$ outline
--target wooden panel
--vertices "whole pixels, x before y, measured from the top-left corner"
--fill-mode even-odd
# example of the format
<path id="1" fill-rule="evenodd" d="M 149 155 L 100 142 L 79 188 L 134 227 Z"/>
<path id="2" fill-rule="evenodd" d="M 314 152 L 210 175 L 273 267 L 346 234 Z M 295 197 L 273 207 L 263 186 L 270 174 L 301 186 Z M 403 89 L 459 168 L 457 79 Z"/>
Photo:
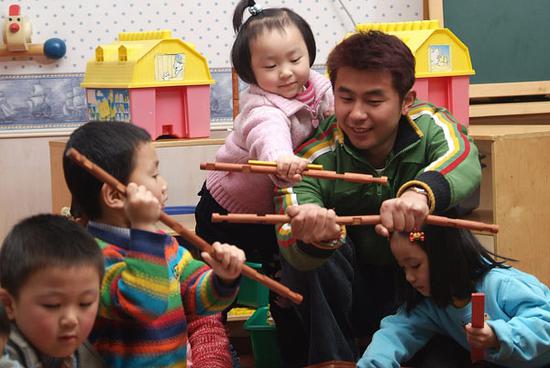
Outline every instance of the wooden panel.
<path id="1" fill-rule="evenodd" d="M 165 147 L 156 148 L 160 163 L 159 167 L 161 175 L 165 178 L 168 184 L 168 200 L 167 205 L 171 206 L 180 205 L 196 205 L 199 198 L 197 194 L 201 187 L 206 177 L 207 171 L 200 170 L 199 166 L 201 162 L 214 161 L 215 155 L 220 145 L 199 145 L 201 146 Z"/>
<path id="2" fill-rule="evenodd" d="M 37 138 L 24 138 L 0 139 L 0 165 L 2 176 L 0 180 L 0 240 L 2 240 L 15 223 L 31 215 L 49 212 L 51 207 L 50 198 L 51 189 L 49 177 L 50 170 L 48 160 L 48 141 L 52 139 L 48 137 L 41 137 Z"/>
<path id="3" fill-rule="evenodd" d="M 493 205 L 493 169 L 492 142 L 476 140 L 475 142 L 482 158 L 482 176 L 480 190 L 480 204 L 478 208 L 478 212 L 483 212 L 478 215 L 480 218 L 484 218 L 492 220 L 492 214 L 494 210 Z"/>
<path id="4" fill-rule="evenodd" d="M 522 138 L 502 137 L 494 141 L 494 168 L 493 173 L 494 189 L 493 198 L 495 210 L 494 219 L 500 226 L 496 245 L 498 253 L 518 260 L 517 267 L 536 276 L 550 286 L 550 248 L 548 244 L 550 237 L 550 197 L 549 193 L 550 183 L 550 138 L 546 136 Z"/>
<path id="5" fill-rule="evenodd" d="M 50 169 L 51 185 L 52 189 L 51 194 L 52 202 L 52 213 L 59 214 L 61 213 L 63 207 L 70 207 L 71 200 L 71 196 L 64 179 L 62 157 L 65 146 L 65 141 L 49 141 L 50 153 Z"/>
<path id="6" fill-rule="evenodd" d="M 470 134 L 476 141 L 494 141 L 500 138 L 505 137 L 526 138 L 531 137 L 550 136 L 550 126 L 546 125 L 528 125 L 530 121 L 528 118 L 524 117 L 524 124 L 518 125 L 470 125 L 468 129 Z"/>
<path id="7" fill-rule="evenodd" d="M 496 252 L 495 247 L 495 239 L 492 235 L 482 234 L 476 233 L 475 236 L 484 247 L 491 252 L 494 253 Z"/>
<path id="8" fill-rule="evenodd" d="M 550 197 L 548 193 L 550 170 L 550 125 L 470 125 L 469 130 L 479 150 L 485 157 L 483 163 L 487 165 L 482 172 L 480 207 L 467 218 L 474 220 L 497 223 L 500 227 L 499 233 L 493 236 L 487 235 L 483 238 L 476 234 L 488 249 L 493 249 L 497 254 L 519 260 L 513 266 L 536 276 L 550 286 L 550 248 L 547 244 L 550 237 Z M 528 121 L 524 116 L 524 122 Z"/>
<path id="9" fill-rule="evenodd" d="M 516 96 L 535 95 L 550 94 L 550 82 L 546 81 L 539 81 L 535 82 L 525 82 L 503 83 L 493 84 L 489 83 L 485 84 L 470 84 L 469 91 L 470 98 L 474 98 L 493 97 L 495 94 L 495 90 L 498 90 L 498 96 Z"/>
<path id="10" fill-rule="evenodd" d="M 471 104 L 469 110 L 470 117 L 479 117 L 498 116 L 517 115 L 540 114 L 550 113 L 550 101 L 541 101 L 537 102 L 523 102 L 501 103 Z"/>

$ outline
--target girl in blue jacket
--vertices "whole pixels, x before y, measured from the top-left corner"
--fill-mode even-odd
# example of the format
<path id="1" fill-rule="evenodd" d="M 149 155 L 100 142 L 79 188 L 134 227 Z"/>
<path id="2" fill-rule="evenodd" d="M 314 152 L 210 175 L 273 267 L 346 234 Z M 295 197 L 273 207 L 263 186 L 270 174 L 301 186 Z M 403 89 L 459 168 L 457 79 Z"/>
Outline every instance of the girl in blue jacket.
<path id="1" fill-rule="evenodd" d="M 403 304 L 396 314 L 383 319 L 380 328 L 374 335 L 371 343 L 358 363 L 358 367 L 397 367 L 406 362 L 436 334 L 448 336 L 464 348 L 464 355 L 456 359 L 468 359 L 468 351 L 473 347 L 485 350 L 487 366 L 520 367 L 550 367 L 550 289 L 534 277 L 496 261 L 469 231 L 452 228 L 426 226 L 423 233 L 393 233 L 391 240 L 391 250 L 403 272 L 406 282 L 402 291 Z M 471 308 L 470 297 L 472 292 L 485 292 L 486 322 L 482 328 L 471 327 Z"/>

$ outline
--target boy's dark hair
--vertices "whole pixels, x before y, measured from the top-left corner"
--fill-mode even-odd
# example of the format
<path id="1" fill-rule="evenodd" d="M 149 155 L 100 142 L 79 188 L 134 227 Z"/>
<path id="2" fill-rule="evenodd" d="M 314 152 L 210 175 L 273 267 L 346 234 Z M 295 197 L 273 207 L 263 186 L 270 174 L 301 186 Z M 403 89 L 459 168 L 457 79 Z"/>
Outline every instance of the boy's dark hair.
<path id="1" fill-rule="evenodd" d="M 296 26 L 302 35 L 308 51 L 310 66 L 313 65 L 316 55 L 316 46 L 313 34 L 309 25 L 303 18 L 293 11 L 287 8 L 268 8 L 255 15 L 250 16 L 242 25 L 243 13 L 248 7 L 256 5 L 254 0 L 241 0 L 236 7 L 233 16 L 233 27 L 237 35 L 231 51 L 231 56 L 232 64 L 240 78 L 245 82 L 251 84 L 257 84 L 256 79 L 252 70 L 251 61 L 250 42 L 259 36 L 266 30 L 277 30 L 284 31 L 287 26 L 292 24 Z"/>
<path id="2" fill-rule="evenodd" d="M 11 329 L 9 320 L 5 310 L 4 304 L 0 302 L 0 336 L 8 336 L 10 333 Z"/>
<path id="3" fill-rule="evenodd" d="M 378 31 L 372 31 L 365 32 L 358 32 L 345 39 L 334 48 L 330 53 L 327 60 L 327 67 L 333 88 L 334 88 L 339 68 L 348 67 L 358 70 L 362 70 L 387 71 L 391 73 L 393 86 L 396 90 L 402 100 L 415 83 L 415 59 L 412 53 L 405 43 L 395 36 Z"/>
<path id="4" fill-rule="evenodd" d="M 23 220 L 14 226 L 5 239 L 0 252 L 0 285 L 16 298 L 30 276 L 37 271 L 49 267 L 57 267 L 92 266 L 97 269 L 100 281 L 103 276 L 104 268 L 102 252 L 95 240 L 83 227 L 62 216 L 47 214 L 41 214 Z"/>
<path id="5" fill-rule="evenodd" d="M 86 218 L 93 220 L 101 216 L 100 197 L 100 191 L 103 183 L 98 180 L 65 155 L 69 148 L 74 148 L 84 155 L 94 163 L 126 185 L 135 166 L 135 152 L 140 145 L 151 141 L 150 135 L 143 129 L 133 124 L 122 122 L 99 122 L 93 121 L 85 124 L 74 131 L 69 138 L 65 150 L 63 160 L 63 166 L 66 183 L 73 197 L 73 202 Z"/>
<path id="6" fill-rule="evenodd" d="M 436 305 L 443 308 L 451 304 L 454 298 L 461 299 L 469 299 L 472 293 L 476 291 L 475 287 L 477 282 L 490 270 L 497 267 L 508 268 L 504 263 L 495 260 L 495 255 L 484 248 L 474 235 L 469 230 L 446 227 L 428 225 L 423 228 L 425 236 L 424 242 L 418 243 L 426 253 L 429 262 L 430 286 L 430 297 Z M 424 297 L 413 288 L 403 277 L 403 281 L 400 296 L 405 305 L 407 311 L 411 311 Z"/>

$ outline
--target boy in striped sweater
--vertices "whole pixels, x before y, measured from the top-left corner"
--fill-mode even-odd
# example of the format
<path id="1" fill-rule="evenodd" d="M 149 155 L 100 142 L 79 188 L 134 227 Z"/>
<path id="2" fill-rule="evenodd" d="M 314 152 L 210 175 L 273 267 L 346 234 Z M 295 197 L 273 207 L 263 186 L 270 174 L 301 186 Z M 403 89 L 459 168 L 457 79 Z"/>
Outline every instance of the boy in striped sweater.
<path id="1" fill-rule="evenodd" d="M 89 218 L 88 229 L 96 238 L 105 258 L 105 274 L 102 284 L 98 316 L 90 339 L 109 367 L 186 367 L 187 315 L 196 314 L 201 315 L 219 312 L 231 304 L 237 293 L 239 276 L 244 262 L 244 252 L 232 245 L 213 243 L 213 257 L 206 253 L 201 254 L 212 268 L 197 260 L 172 237 L 158 231 L 155 226 L 167 197 L 167 184 L 158 172 L 158 158 L 147 132 L 132 124 L 113 122 L 89 122 L 73 132 L 65 149 L 73 147 L 122 182 L 128 185 L 126 197 L 119 195 L 115 189 L 98 181 L 66 157 L 63 162 L 66 181 L 75 201 L 85 216 Z"/>

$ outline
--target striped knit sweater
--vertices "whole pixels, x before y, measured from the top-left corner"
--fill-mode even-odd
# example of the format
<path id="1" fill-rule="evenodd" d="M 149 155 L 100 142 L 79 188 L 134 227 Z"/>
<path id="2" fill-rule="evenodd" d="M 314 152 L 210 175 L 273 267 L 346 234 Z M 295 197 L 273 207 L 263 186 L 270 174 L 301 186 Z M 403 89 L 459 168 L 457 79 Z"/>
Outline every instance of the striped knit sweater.
<path id="1" fill-rule="evenodd" d="M 187 341 L 188 340 L 186 315 L 196 314 L 203 315 L 222 311 L 233 301 L 238 288 L 224 286 L 211 269 L 202 262 L 193 259 L 190 253 L 178 244 L 176 240 L 168 235 L 131 229 L 128 236 L 118 231 L 110 231 L 91 224 L 88 229 L 96 238 L 104 254 L 106 271 L 102 284 L 99 311 L 90 339 L 109 367 L 186 367 Z"/>
<path id="2" fill-rule="evenodd" d="M 377 171 L 349 141 L 338 127 L 336 120 L 332 117 L 322 122 L 316 132 L 296 150 L 297 155 L 308 159 L 315 164 L 322 164 L 324 169 L 340 172 L 355 172 L 388 177 L 388 185 L 350 183 L 339 180 L 323 180 L 305 177 L 303 181 L 290 188 L 278 188 L 275 200 L 276 212 L 283 213 L 290 205 L 314 203 L 326 208 L 333 208 L 341 216 L 378 214 L 383 201 L 398 196 L 410 186 L 421 186 L 429 193 L 432 213 L 448 209 L 467 197 L 480 184 L 481 172 L 477 149 L 467 131 L 445 109 L 417 100 L 407 115 L 401 117 L 394 146 L 387 159 L 385 169 Z M 387 241 L 375 233 L 373 226 L 349 226 L 346 231 L 355 246 L 358 263 L 365 265 L 386 265 L 394 262 Z M 321 249 L 296 241 L 289 226 L 285 224 L 277 226 L 278 240 L 282 255 L 297 269 L 307 270 L 316 268 L 332 255 L 333 249 Z"/>

